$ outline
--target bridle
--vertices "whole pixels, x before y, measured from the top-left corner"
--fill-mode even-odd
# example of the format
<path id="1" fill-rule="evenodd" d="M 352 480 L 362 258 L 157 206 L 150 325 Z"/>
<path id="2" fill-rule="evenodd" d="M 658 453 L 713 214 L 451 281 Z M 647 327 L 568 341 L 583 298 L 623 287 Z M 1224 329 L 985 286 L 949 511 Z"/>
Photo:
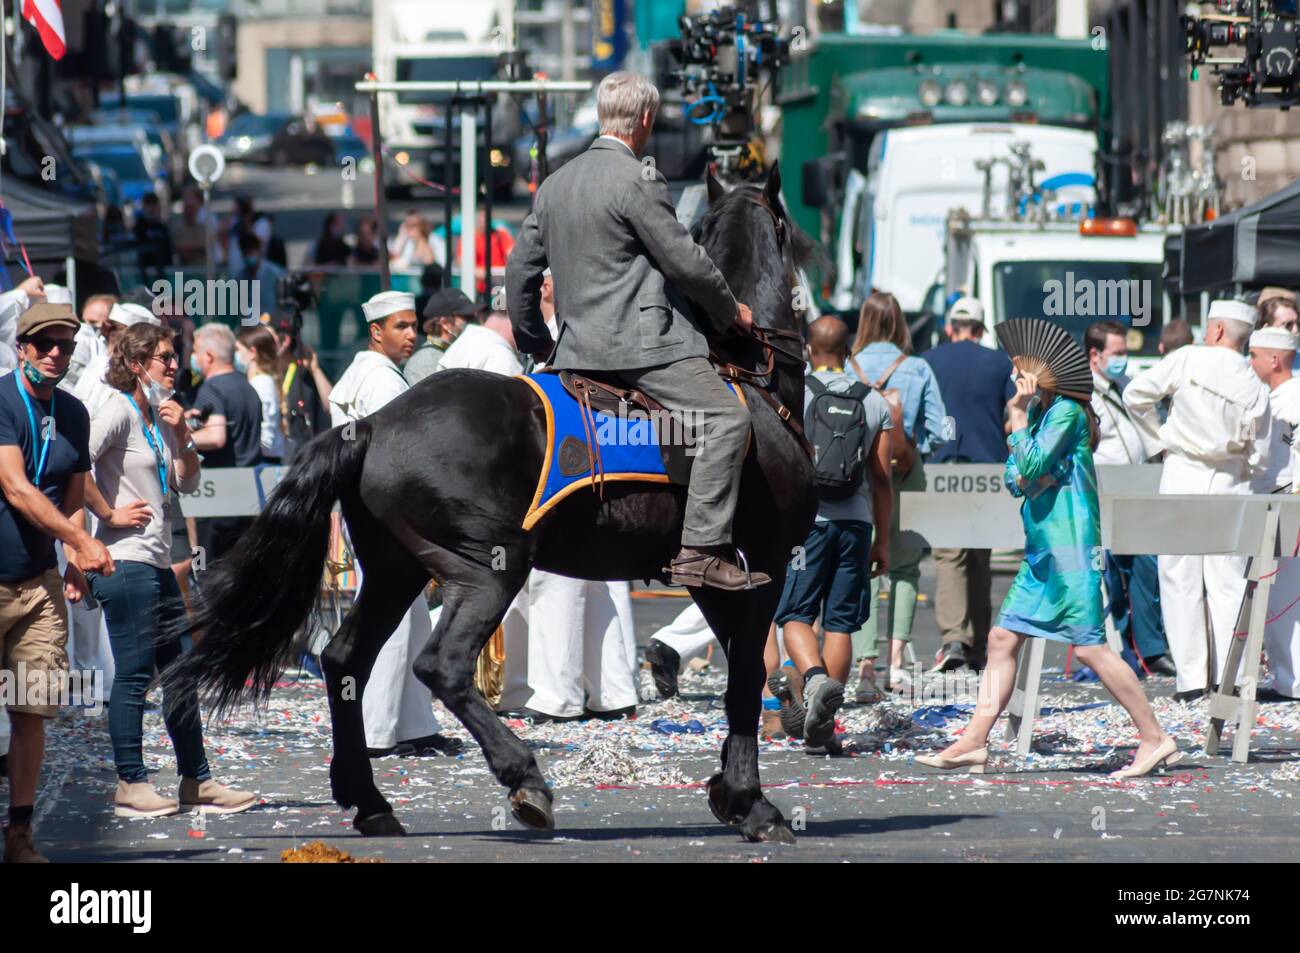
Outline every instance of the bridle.
<path id="1" fill-rule="evenodd" d="M 797 330 L 761 327 L 754 325 L 746 333 L 758 343 L 765 356 L 765 366 L 755 372 L 724 360 L 711 347 L 709 356 L 719 374 L 737 384 L 749 383 L 792 431 L 809 457 L 813 457 L 814 451 L 803 430 L 801 423 L 789 409 L 767 388 L 779 357 L 784 359 L 784 363 L 802 368 L 806 363 L 802 353 L 803 335 Z M 787 282 L 794 286 L 794 269 L 790 254 L 788 230 L 783 219 L 759 193 L 745 193 L 744 200 L 761 209 L 771 217 L 786 270 Z M 784 341 L 794 342 L 794 349 L 781 345 Z"/>

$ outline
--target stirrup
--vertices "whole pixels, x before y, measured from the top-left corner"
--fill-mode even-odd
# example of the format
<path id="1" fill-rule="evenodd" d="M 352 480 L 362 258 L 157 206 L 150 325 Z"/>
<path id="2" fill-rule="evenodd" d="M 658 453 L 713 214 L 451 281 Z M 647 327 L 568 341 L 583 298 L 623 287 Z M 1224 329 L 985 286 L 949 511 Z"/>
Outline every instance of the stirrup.
<path id="1" fill-rule="evenodd" d="M 752 576 L 748 566 L 747 559 L 741 549 L 737 546 L 732 546 L 736 554 L 738 563 L 746 578 L 746 582 L 745 591 L 757 588 L 752 581 Z"/>

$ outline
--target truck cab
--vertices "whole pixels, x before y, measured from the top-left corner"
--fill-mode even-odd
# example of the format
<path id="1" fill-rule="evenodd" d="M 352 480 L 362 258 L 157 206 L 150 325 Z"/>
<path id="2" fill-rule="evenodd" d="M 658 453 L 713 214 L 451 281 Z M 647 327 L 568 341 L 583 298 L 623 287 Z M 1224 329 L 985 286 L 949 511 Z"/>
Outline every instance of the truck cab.
<path id="1" fill-rule="evenodd" d="M 379 81 L 479 81 L 497 79 L 499 57 L 513 46 L 513 1 L 501 0 L 374 0 L 372 15 L 373 64 Z M 446 111 L 452 96 L 447 92 L 380 93 L 380 129 L 384 142 L 385 183 L 390 193 L 399 194 L 422 181 L 453 187 L 459 183 L 459 125 L 453 128 L 451 142 L 452 182 L 447 179 Z M 479 172 L 503 198 L 509 195 L 515 177 L 509 144 L 517 131 L 517 122 L 508 109 L 494 111 L 493 148 L 487 168 Z"/>
<path id="2" fill-rule="evenodd" d="M 1147 369 L 1159 359 L 1158 346 L 1163 323 L 1171 308 L 1162 281 L 1165 229 L 1121 219 L 1090 219 L 1036 223 L 978 219 L 963 209 L 948 216 L 942 281 L 927 296 L 927 306 L 934 319 L 930 327 L 941 328 L 943 304 L 959 294 L 973 296 L 983 304 L 987 331 L 981 343 L 995 348 L 997 324 L 1012 317 L 1041 317 L 1063 325 L 1080 343 L 1089 324 L 1102 320 L 1116 320 L 1127 328 L 1131 374 Z"/>
<path id="3" fill-rule="evenodd" d="M 1017 123 L 952 123 L 881 131 L 872 141 L 864 173 L 854 169 L 848 173 L 836 247 L 837 279 L 831 299 L 832 308 L 842 311 L 857 310 L 874 287 L 892 293 L 909 316 L 919 314 L 942 261 L 947 217 L 954 208 L 978 209 L 984 216 L 1006 217 L 1018 211 L 1007 205 L 1034 200 L 1011 196 L 1005 180 L 1012 170 L 999 165 L 1015 146 L 1026 148 L 1040 166 L 1036 183 L 1044 195 L 1052 194 L 1052 216 L 1077 215 L 1095 206 L 1095 136 L 1085 130 Z M 986 172 L 980 166 L 990 163 L 994 189 L 986 191 Z"/>

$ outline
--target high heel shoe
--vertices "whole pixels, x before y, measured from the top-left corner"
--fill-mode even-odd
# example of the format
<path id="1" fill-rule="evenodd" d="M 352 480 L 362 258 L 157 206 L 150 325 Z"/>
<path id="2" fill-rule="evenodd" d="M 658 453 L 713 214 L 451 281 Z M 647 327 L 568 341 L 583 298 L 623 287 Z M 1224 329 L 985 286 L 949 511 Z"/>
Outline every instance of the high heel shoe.
<path id="1" fill-rule="evenodd" d="M 1167 735 L 1152 754 L 1140 762 L 1135 761 L 1132 765 L 1111 773 L 1112 778 L 1121 779 L 1142 777 L 1148 775 L 1159 766 L 1169 767 L 1179 762 L 1182 757 L 1182 753 L 1178 751 L 1176 740 Z"/>
<path id="2" fill-rule="evenodd" d="M 986 746 L 951 758 L 947 758 L 940 755 L 918 755 L 915 759 L 916 763 L 946 770 L 969 768 L 970 774 L 981 774 L 985 773 L 988 760 L 988 750 Z"/>

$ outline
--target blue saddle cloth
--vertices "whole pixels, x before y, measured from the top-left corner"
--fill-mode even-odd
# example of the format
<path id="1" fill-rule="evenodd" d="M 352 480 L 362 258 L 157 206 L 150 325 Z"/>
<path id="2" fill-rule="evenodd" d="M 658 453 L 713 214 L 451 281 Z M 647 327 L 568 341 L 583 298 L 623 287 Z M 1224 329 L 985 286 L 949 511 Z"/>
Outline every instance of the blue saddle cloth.
<path id="1" fill-rule="evenodd" d="M 548 432 L 547 450 L 534 497 L 523 524 L 528 530 L 554 506 L 570 494 L 596 482 L 586 451 L 586 433 L 579 404 L 564 388 L 557 373 L 539 372 L 520 377 L 534 389 L 544 405 Z M 653 417 L 632 415 L 622 417 L 596 411 L 594 417 L 604 479 L 610 481 L 671 482 L 664 465 Z"/>

